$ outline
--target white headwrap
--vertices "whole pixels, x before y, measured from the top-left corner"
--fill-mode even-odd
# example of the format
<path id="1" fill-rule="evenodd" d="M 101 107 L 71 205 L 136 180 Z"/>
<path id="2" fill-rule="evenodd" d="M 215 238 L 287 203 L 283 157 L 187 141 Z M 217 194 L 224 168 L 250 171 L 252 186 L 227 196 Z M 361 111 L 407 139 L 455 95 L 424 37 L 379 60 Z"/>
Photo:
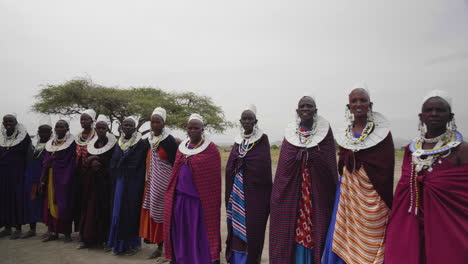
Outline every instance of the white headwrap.
<path id="1" fill-rule="evenodd" d="M 108 117 L 105 115 L 100 114 L 97 118 L 96 122 L 104 122 L 108 125 L 110 125 L 110 121 Z"/>
<path id="2" fill-rule="evenodd" d="M 450 95 L 445 91 L 439 90 L 434 90 L 430 92 L 424 97 L 424 98 L 422 102 L 423 105 L 427 100 L 429 100 L 430 98 L 439 97 L 445 100 L 449 105 L 452 109 L 452 99 Z"/>
<path id="3" fill-rule="evenodd" d="M 166 119 L 166 111 L 165 109 L 161 107 L 158 107 L 153 110 L 155 111 L 153 111 L 151 116 L 156 115 L 160 116 L 163 120 L 165 123 Z"/>
<path id="4" fill-rule="evenodd" d="M 63 121 L 67 123 L 69 126 L 70 124 L 70 123 L 69 119 L 64 117 L 65 118 L 59 118 L 61 119 L 57 120 L 56 124 L 58 121 Z"/>
<path id="5" fill-rule="evenodd" d="M 91 117 L 94 122 L 96 119 L 96 112 L 92 109 L 88 109 L 84 111 L 83 110 L 82 115 L 85 114 L 86 114 Z"/>
<path id="6" fill-rule="evenodd" d="M 52 124 L 50 116 L 42 116 L 39 121 L 39 126 L 47 125 L 51 127 L 52 127 Z"/>
<path id="7" fill-rule="evenodd" d="M 368 89 L 367 83 L 363 82 L 359 82 L 355 84 L 354 84 L 350 91 L 349 91 L 348 95 L 349 95 L 356 89 L 362 89 L 366 92 L 369 97 L 370 97 L 370 93 Z"/>
<path id="8" fill-rule="evenodd" d="M 124 120 L 125 122 L 126 119 L 130 119 L 134 121 L 135 125 L 136 128 L 138 125 L 138 119 L 134 118 L 136 117 L 129 116 L 130 117 L 126 117 Z"/>
<path id="9" fill-rule="evenodd" d="M 257 114 L 257 109 L 255 105 L 253 104 L 251 104 L 247 106 L 243 109 L 243 112 L 248 110 L 254 113 L 255 117 Z"/>
<path id="10" fill-rule="evenodd" d="M 17 118 L 17 114 L 15 112 L 11 112 L 6 114 L 5 113 L 4 117 L 9 116 L 13 116 L 16 120 Z"/>
<path id="11" fill-rule="evenodd" d="M 202 122 L 202 124 L 204 124 L 203 117 L 200 115 L 196 113 L 192 113 L 194 114 L 191 114 L 188 120 L 189 123 L 192 120 L 198 120 Z"/>

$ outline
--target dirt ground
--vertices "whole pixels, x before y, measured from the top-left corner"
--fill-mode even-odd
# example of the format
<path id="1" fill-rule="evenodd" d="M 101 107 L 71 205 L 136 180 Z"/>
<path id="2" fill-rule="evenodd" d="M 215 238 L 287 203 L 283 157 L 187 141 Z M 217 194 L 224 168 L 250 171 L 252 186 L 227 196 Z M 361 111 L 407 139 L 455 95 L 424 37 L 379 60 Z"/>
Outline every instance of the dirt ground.
<path id="1" fill-rule="evenodd" d="M 154 249 L 154 245 L 148 245 L 143 243 L 142 250 L 133 256 L 116 256 L 109 252 L 105 252 L 101 249 L 85 249 L 77 250 L 78 242 L 77 233 L 72 234 L 73 242 L 69 243 L 65 243 L 61 240 L 45 243 L 41 242 L 39 236 L 46 232 L 46 227 L 42 224 L 38 224 L 38 236 L 27 239 L 10 240 L 7 238 L 0 238 L 0 263 L 3 264 L 115 264 L 138 263 L 144 264 L 147 263 L 155 263 L 155 260 L 148 260 L 147 257 L 151 254 Z M 227 233 L 225 221 L 225 209 L 223 204 L 222 213 L 221 229 L 222 239 L 222 247 L 224 248 Z M 262 263 L 269 263 L 268 257 L 269 233 L 268 228 L 262 258 Z M 400 177 L 401 165 L 401 159 L 397 159 L 395 169 L 395 187 Z M 221 263 L 226 263 L 224 257 L 224 249 L 221 255 Z M 24 231 L 27 231 L 29 227 L 23 226 Z"/>

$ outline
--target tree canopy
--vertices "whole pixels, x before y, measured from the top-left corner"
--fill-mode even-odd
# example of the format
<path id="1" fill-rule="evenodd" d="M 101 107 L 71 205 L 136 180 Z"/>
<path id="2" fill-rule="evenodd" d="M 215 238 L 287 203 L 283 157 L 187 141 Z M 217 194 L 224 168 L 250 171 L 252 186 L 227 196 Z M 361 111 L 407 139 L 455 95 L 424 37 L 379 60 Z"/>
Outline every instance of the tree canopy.
<path id="1" fill-rule="evenodd" d="M 80 78 L 56 85 L 46 85 L 36 96 L 36 102 L 32 107 L 33 111 L 45 114 L 72 115 L 80 115 L 84 110 L 92 108 L 98 114 L 102 114 L 108 116 L 113 125 L 115 121 L 119 126 L 126 117 L 132 116 L 139 119 L 138 129 L 146 122 L 150 120 L 150 116 L 155 107 L 159 106 L 165 108 L 167 112 L 166 126 L 178 129 L 185 129 L 188 116 L 192 113 L 199 113 L 204 117 L 207 129 L 216 132 L 222 132 L 233 124 L 225 120 L 224 113 L 220 106 L 215 105 L 210 97 L 198 95 L 192 92 L 177 93 L 171 92 L 166 92 L 160 89 L 148 87 L 122 89 L 102 86 L 94 83 L 90 79 Z"/>

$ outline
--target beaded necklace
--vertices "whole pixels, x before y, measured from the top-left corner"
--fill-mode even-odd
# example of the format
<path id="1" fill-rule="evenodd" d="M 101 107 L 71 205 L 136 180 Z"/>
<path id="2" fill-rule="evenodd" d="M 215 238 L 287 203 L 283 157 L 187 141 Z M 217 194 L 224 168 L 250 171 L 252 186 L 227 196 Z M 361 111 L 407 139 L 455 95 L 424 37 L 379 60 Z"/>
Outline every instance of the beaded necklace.
<path id="1" fill-rule="evenodd" d="M 5 130 L 3 127 L 2 131 L 4 143 L 2 144 L 8 148 L 12 146 L 18 134 L 18 129 L 15 128 L 15 129 L 11 136 L 7 136 L 6 128 Z"/>
<path id="2" fill-rule="evenodd" d="M 57 137 L 54 138 L 52 142 L 52 148 L 53 148 L 51 152 L 54 153 L 59 149 L 61 145 L 62 145 L 68 140 L 69 134 L 67 133 L 62 139 L 58 139 Z"/>
<path id="3" fill-rule="evenodd" d="M 130 139 L 125 139 L 124 136 L 121 136 L 119 139 L 118 143 L 120 147 L 124 152 L 129 149 L 133 145 L 137 138 L 138 134 L 139 133 L 135 131 L 132 135 Z"/>
<path id="4" fill-rule="evenodd" d="M 37 160 L 38 159 L 39 159 L 45 148 L 46 144 L 47 143 L 43 143 L 39 142 L 34 147 L 33 159 Z"/>
<path id="5" fill-rule="evenodd" d="M 93 139 L 95 132 L 94 128 L 93 130 L 92 128 L 91 131 L 87 138 L 85 139 L 83 138 L 83 134 L 84 130 L 81 131 L 77 139 L 76 138 L 76 143 L 80 145 L 86 145 Z"/>
<path id="6" fill-rule="evenodd" d="M 197 148 L 204 143 L 204 141 L 202 138 L 199 143 L 195 145 L 192 149 L 196 149 Z M 192 140 L 188 140 L 185 145 L 188 149 L 189 148 L 191 141 Z"/>
<path id="7" fill-rule="evenodd" d="M 345 132 L 345 136 L 348 142 L 355 145 L 359 144 L 365 141 L 366 139 L 373 130 L 375 126 L 375 123 L 372 121 L 368 121 L 362 132 L 360 137 L 358 138 L 354 137 L 353 134 L 353 124 L 350 124 Z"/>
<path id="8" fill-rule="evenodd" d="M 238 147 L 239 157 L 245 157 L 245 156 L 248 152 L 249 151 L 255 146 L 257 141 L 254 142 L 249 144 L 249 143 L 248 139 L 244 139 Z"/>
<path id="9" fill-rule="evenodd" d="M 311 130 L 307 131 L 302 131 L 302 129 L 303 127 L 299 124 L 295 132 L 298 136 L 300 144 L 307 146 L 313 139 L 313 135 L 316 133 L 317 129 L 317 120 L 314 119 L 314 122 Z"/>
<path id="10" fill-rule="evenodd" d="M 432 167 L 436 162 L 440 164 L 442 163 L 442 159 L 448 157 L 451 153 L 451 149 L 457 147 L 463 140 L 463 136 L 457 131 L 447 131 L 447 132 L 438 137 L 437 144 L 431 149 L 422 149 L 423 144 L 424 142 L 433 143 L 434 139 L 427 139 L 421 136 L 412 141 L 409 148 L 412 153 L 411 171 L 410 178 L 410 205 L 407 213 L 411 215 L 413 204 L 415 208 L 414 215 L 418 217 L 418 211 L 420 202 L 418 178 L 420 172 L 424 170 L 431 172 L 434 171 Z M 422 156 L 426 156 L 423 160 Z"/>
<path id="11" fill-rule="evenodd" d="M 149 140 L 148 140 L 151 145 L 152 150 L 155 151 L 158 147 L 161 141 L 164 139 L 165 135 L 164 131 L 163 131 L 159 134 L 161 135 L 155 136 L 153 131 L 151 134 Z"/>

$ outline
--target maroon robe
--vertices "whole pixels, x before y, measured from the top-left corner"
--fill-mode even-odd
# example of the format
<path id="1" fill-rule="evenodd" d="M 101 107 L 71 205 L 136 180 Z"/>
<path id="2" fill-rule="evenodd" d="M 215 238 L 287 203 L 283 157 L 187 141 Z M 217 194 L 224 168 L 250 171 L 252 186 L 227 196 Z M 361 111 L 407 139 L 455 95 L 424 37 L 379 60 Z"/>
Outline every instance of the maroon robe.
<path id="1" fill-rule="evenodd" d="M 258 140 L 253 148 L 242 158 L 239 157 L 238 144 L 234 144 L 226 168 L 226 193 L 225 197 L 226 209 L 231 193 L 235 176 L 241 167 L 243 170 L 244 182 L 244 189 L 246 212 L 247 242 L 247 263 L 260 263 L 264 242 L 266 226 L 270 210 L 270 201 L 272 186 L 272 174 L 270 148 L 269 140 L 266 134 L 262 134 L 264 135 Z M 226 259 L 229 260 L 232 254 L 232 250 L 245 246 L 241 239 L 233 235 L 232 230 L 232 226 L 228 226 L 228 236 L 226 242 Z"/>
<path id="2" fill-rule="evenodd" d="M 410 215 L 408 211 L 410 206 L 410 183 L 412 152 L 406 147 L 402 168 L 402 175 L 395 193 L 391 217 L 387 230 L 385 257 L 385 264 L 463 264 L 468 262 L 468 164 L 457 166 L 449 161 L 442 159 L 442 163 L 435 162 L 432 173 L 426 170 L 420 173 L 417 178 L 419 187 L 419 203 L 418 216 L 414 215 L 414 204 Z"/>

